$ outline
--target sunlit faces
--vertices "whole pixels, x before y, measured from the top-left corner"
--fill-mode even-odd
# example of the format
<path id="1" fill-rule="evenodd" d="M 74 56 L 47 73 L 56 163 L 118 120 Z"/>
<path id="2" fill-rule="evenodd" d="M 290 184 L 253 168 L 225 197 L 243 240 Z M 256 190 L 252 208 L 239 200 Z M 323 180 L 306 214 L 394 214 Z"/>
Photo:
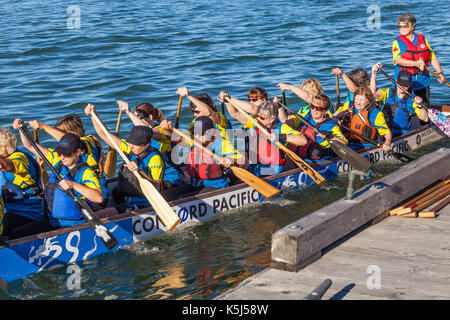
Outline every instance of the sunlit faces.
<path id="1" fill-rule="evenodd" d="M 249 102 L 256 107 L 257 107 L 263 102 L 267 100 L 265 98 L 258 95 L 259 96 L 249 96 L 248 99 Z"/>
<path id="2" fill-rule="evenodd" d="M 134 155 L 139 156 L 143 154 L 147 149 L 149 145 L 150 144 L 140 145 L 135 145 L 130 143 L 129 146 L 130 150 Z"/>
<path id="3" fill-rule="evenodd" d="M 276 119 L 277 118 L 273 118 L 266 116 L 268 115 L 260 114 L 256 114 L 256 117 L 259 123 L 265 127 L 268 128 L 270 128 L 272 124 Z"/>
<path id="4" fill-rule="evenodd" d="M 358 110 L 362 110 L 369 104 L 369 100 L 363 95 L 356 95 L 355 98 L 355 106 Z"/>
<path id="5" fill-rule="evenodd" d="M 310 105 L 311 111 L 311 115 L 314 120 L 321 119 L 324 117 L 327 111 L 327 108 L 322 100 L 314 99 L 312 104 Z"/>
<path id="6" fill-rule="evenodd" d="M 399 29 L 401 35 L 406 36 L 410 34 L 414 29 L 410 24 L 402 22 L 401 21 L 398 25 Z"/>
<path id="7" fill-rule="evenodd" d="M 73 153 L 69 155 L 66 155 L 59 153 L 58 154 L 64 166 L 71 168 L 72 167 L 78 162 L 81 151 L 79 148 L 78 150 Z"/>

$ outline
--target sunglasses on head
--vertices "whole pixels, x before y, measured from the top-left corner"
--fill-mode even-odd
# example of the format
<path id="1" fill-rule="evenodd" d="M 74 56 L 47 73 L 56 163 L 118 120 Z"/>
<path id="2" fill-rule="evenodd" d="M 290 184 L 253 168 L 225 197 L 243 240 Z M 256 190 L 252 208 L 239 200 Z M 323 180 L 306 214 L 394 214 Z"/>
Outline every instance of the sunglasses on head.
<path id="1" fill-rule="evenodd" d="M 312 109 L 320 111 L 324 111 L 327 109 L 325 108 L 319 107 L 312 104 L 310 105 L 311 109 Z"/>

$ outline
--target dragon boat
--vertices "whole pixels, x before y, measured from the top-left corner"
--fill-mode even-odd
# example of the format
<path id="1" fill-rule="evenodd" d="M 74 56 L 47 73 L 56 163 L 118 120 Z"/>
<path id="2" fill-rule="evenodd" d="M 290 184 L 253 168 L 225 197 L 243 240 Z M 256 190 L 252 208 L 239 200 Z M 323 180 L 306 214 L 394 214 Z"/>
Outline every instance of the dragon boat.
<path id="1" fill-rule="evenodd" d="M 117 214 L 100 219 L 119 242 L 112 250 L 108 250 L 93 230 L 87 223 L 71 227 L 62 228 L 48 232 L 7 241 L 0 245 L 0 280 L 9 282 L 20 279 L 49 268 L 74 263 L 119 250 L 135 242 L 144 240 L 167 231 L 164 225 L 151 207 L 129 212 Z M 266 198 L 243 182 L 226 188 L 168 202 L 181 219 L 174 232 L 192 224 L 210 219 L 224 212 L 241 208 L 249 204 L 263 202 Z M 408 133 L 394 138 L 392 142 L 392 148 L 393 152 L 406 153 L 447 136 L 435 125 L 428 124 Z M 314 181 L 299 168 L 297 168 L 264 178 L 268 182 L 281 190 L 303 187 L 314 184 Z M 312 164 L 313 168 L 327 180 L 352 170 L 351 166 L 342 159 L 337 157 Z M 357 151 L 371 162 L 376 163 L 393 159 L 392 154 L 384 152 L 380 148 L 373 146 Z M 110 179 L 109 185 L 114 186 L 115 180 Z"/>

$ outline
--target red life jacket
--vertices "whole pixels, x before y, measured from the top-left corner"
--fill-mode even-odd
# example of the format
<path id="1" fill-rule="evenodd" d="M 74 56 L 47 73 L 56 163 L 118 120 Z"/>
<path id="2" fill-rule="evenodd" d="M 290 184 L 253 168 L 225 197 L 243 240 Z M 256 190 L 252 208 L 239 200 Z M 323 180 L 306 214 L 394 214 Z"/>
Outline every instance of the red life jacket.
<path id="1" fill-rule="evenodd" d="M 222 167 L 218 164 L 217 164 L 212 156 L 200 149 L 194 146 L 191 150 L 185 166 L 186 170 L 190 176 L 204 180 L 218 179 L 224 176 Z"/>
<path id="2" fill-rule="evenodd" d="M 251 145 L 252 149 L 257 152 L 257 162 L 261 164 L 270 165 L 284 165 L 286 161 L 282 154 L 277 146 L 272 144 L 266 137 L 265 133 L 260 132 L 259 128 L 256 128 L 254 132 Z M 266 130 L 270 133 L 280 133 L 280 130 L 283 123 L 279 122 L 275 128 Z"/>
<path id="3" fill-rule="evenodd" d="M 369 119 L 369 115 L 372 110 L 377 106 L 373 105 L 366 109 L 357 113 L 355 111 L 355 106 L 352 106 L 349 113 L 343 119 L 345 126 L 349 127 L 352 130 L 370 139 L 374 139 L 377 134 L 377 129 L 370 124 Z M 364 143 L 367 141 L 351 133 L 348 136 L 349 139 L 356 140 L 360 141 Z"/>
<path id="4" fill-rule="evenodd" d="M 417 36 L 417 46 L 413 44 L 414 43 L 403 35 L 398 36 L 397 39 L 403 42 L 407 47 L 405 52 L 400 56 L 403 58 L 409 60 L 417 61 L 422 57 L 427 67 L 429 64 L 431 53 L 426 43 L 424 35 L 420 34 L 416 34 Z M 400 66 L 400 70 L 406 70 L 413 75 L 417 74 L 420 70 L 416 67 L 408 67 Z M 424 72 L 419 72 L 422 74 L 426 72 L 426 70 L 422 71 Z"/>
<path id="5" fill-rule="evenodd" d="M 329 154 L 329 151 L 322 147 L 316 140 L 316 135 L 313 129 L 305 125 L 300 128 L 299 132 L 305 135 L 307 139 L 307 145 L 297 147 L 297 151 L 296 152 L 300 157 L 309 159 L 314 160 L 318 160 Z M 325 120 L 313 126 L 317 128 L 325 122 L 330 119 Z M 305 120 L 310 121 L 311 115 Z"/>

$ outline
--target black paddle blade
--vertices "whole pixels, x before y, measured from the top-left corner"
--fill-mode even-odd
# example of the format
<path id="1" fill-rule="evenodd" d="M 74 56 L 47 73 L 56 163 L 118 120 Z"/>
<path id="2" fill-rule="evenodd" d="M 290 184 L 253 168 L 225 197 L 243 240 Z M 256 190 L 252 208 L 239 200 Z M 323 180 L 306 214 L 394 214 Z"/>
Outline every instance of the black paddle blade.
<path id="1" fill-rule="evenodd" d="M 108 249 L 109 250 L 115 247 L 118 243 L 117 239 L 113 235 L 101 222 L 95 215 L 92 209 L 83 201 L 77 198 L 74 198 L 87 222 L 92 228 Z"/>
<path id="2" fill-rule="evenodd" d="M 331 149 L 341 158 L 347 162 L 353 167 L 361 171 L 366 172 L 370 169 L 371 163 L 355 151 L 343 144 L 335 140 L 331 140 L 330 143 Z"/>

